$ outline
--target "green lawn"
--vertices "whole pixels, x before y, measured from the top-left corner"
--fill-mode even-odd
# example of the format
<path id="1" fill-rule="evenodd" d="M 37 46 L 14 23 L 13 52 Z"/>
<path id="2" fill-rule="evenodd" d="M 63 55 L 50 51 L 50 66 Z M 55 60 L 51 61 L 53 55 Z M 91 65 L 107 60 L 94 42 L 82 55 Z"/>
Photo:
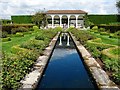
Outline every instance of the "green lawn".
<path id="1" fill-rule="evenodd" d="M 98 33 L 89 32 L 91 33 L 91 34 L 99 38 L 101 38 L 103 43 L 108 44 L 117 45 L 118 46 L 119 42 L 118 44 L 118 39 L 114 38 L 109 38 L 109 36 L 107 35 L 101 35 Z"/>
<path id="2" fill-rule="evenodd" d="M 37 34 L 34 30 L 32 33 L 33 34 L 25 34 L 24 37 L 17 37 L 13 36 L 15 35 L 11 36 L 11 41 L 3 42 L 0 42 L 0 45 L 2 43 L 2 50 L 7 53 L 11 53 L 11 47 L 15 45 L 18 45 L 30 39 L 35 38 L 33 37 Z"/>

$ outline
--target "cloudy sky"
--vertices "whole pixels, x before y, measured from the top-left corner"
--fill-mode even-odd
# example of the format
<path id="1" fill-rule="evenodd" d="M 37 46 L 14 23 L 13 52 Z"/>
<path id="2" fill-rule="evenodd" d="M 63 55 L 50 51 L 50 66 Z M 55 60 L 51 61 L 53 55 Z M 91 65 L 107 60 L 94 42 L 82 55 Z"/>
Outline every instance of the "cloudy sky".
<path id="1" fill-rule="evenodd" d="M 26 15 L 33 14 L 37 11 L 39 10 L 43 10 L 45 7 L 45 10 L 59 10 L 63 9 L 62 10 L 66 9 L 69 10 L 69 9 L 76 10 L 81 9 L 79 10 L 84 10 L 90 14 L 117 14 L 117 9 L 115 5 L 116 4 L 116 0 L 0 0 L 0 18 L 9 19 L 10 19 L 11 14 L 12 15 Z"/>

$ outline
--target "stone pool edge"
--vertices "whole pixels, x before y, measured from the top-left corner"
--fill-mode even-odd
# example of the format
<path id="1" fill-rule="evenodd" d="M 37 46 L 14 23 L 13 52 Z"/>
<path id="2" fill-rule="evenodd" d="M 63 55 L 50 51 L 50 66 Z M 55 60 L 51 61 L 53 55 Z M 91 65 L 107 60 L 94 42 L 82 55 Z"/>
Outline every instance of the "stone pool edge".
<path id="1" fill-rule="evenodd" d="M 81 56 L 82 56 L 84 60 L 83 60 L 86 65 L 88 68 L 97 85 L 100 90 L 104 90 L 108 89 L 115 90 L 120 90 L 114 82 L 110 80 L 108 75 L 107 74 L 101 67 L 98 63 L 86 49 L 82 44 L 81 45 L 79 41 L 76 41 L 78 40 L 74 37 L 76 36 L 74 36 L 70 33 L 71 36 L 79 52 L 80 54 L 81 52 Z"/>
<path id="2" fill-rule="evenodd" d="M 26 90 L 27 89 L 32 90 L 36 88 L 40 79 L 41 79 L 43 72 L 45 68 L 50 57 L 50 55 L 51 55 L 57 41 L 58 37 L 60 33 L 59 31 L 58 34 L 53 38 L 49 44 L 49 46 L 45 48 L 45 49 L 42 56 L 39 56 L 39 57 L 36 61 L 33 67 L 31 72 L 28 73 L 30 74 L 28 74 L 24 77 L 25 78 L 20 81 L 22 85 L 18 90 Z"/>

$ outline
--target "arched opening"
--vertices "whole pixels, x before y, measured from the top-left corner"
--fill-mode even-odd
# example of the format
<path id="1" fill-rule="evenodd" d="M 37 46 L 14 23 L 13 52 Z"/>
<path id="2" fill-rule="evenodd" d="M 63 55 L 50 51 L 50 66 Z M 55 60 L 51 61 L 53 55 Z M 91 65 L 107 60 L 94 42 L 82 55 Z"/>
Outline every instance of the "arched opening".
<path id="1" fill-rule="evenodd" d="M 75 15 L 71 15 L 70 18 L 70 27 L 76 27 L 76 19 Z"/>
<path id="2" fill-rule="evenodd" d="M 48 27 L 52 27 L 52 17 L 49 15 L 47 15 L 47 17 Z"/>
<path id="3" fill-rule="evenodd" d="M 54 18 L 54 25 L 55 27 L 59 27 L 60 23 L 60 17 L 57 15 L 55 15 Z"/>
<path id="4" fill-rule="evenodd" d="M 68 19 L 67 15 L 63 15 L 62 18 L 62 26 L 63 28 L 67 28 L 68 26 Z"/>
<path id="5" fill-rule="evenodd" d="M 78 18 L 78 26 L 79 28 L 83 28 L 84 27 L 84 23 L 83 16 L 79 15 Z"/>

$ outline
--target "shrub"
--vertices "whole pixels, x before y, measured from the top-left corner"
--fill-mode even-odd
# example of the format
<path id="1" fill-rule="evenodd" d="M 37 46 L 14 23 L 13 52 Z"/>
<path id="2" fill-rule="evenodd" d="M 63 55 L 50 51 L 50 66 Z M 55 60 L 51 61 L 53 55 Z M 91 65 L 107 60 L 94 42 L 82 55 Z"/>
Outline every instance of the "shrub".
<path id="1" fill-rule="evenodd" d="M 2 42 L 12 41 L 11 40 L 11 38 L 9 37 L 5 38 L 2 38 Z"/>
<path id="2" fill-rule="evenodd" d="M 102 51 L 102 56 L 103 62 L 104 62 L 106 67 L 108 70 L 117 71 L 119 70 L 120 66 L 119 58 L 120 58 L 117 53 L 116 55 L 111 53 L 111 51 L 115 51 L 113 50 L 118 49 L 118 47 L 114 47 L 112 48 L 106 49 Z"/>
<path id="3" fill-rule="evenodd" d="M 35 30 L 39 30 L 38 26 L 33 26 L 34 31 Z"/>
<path id="4" fill-rule="evenodd" d="M 2 32 L 2 38 L 6 38 L 8 33 L 6 32 Z"/>
<path id="5" fill-rule="evenodd" d="M 102 39 L 101 38 L 97 38 L 92 40 L 94 42 L 96 42 L 101 43 L 102 41 Z"/>
<path id="6" fill-rule="evenodd" d="M 22 48 L 27 48 L 25 49 L 35 50 L 39 52 L 41 54 L 42 54 L 42 50 L 45 49 L 46 45 L 47 46 L 46 42 L 45 42 L 42 40 L 33 40 L 35 39 L 27 41 L 19 46 Z"/>
<path id="7" fill-rule="evenodd" d="M 81 44 L 85 45 L 83 44 L 86 44 L 87 41 L 95 38 L 95 37 L 88 32 L 86 31 L 80 30 L 78 31 L 77 29 L 74 29 L 70 31 L 77 37 L 75 38 L 81 42 Z"/>
<path id="8" fill-rule="evenodd" d="M 100 35 L 109 35 L 109 33 L 105 32 L 100 32 Z"/>
<path id="9" fill-rule="evenodd" d="M 57 27 L 53 29 L 57 31 L 62 31 L 62 28 L 61 27 Z"/>
<path id="10" fill-rule="evenodd" d="M 28 50 L 24 48 L 20 48 L 17 44 L 16 46 L 12 46 L 11 48 L 11 52 L 15 54 L 20 51 L 27 52 Z"/>
<path id="11" fill-rule="evenodd" d="M 18 52 L 17 55 L 11 55 L 13 56 L 4 55 L 6 56 L 2 58 L 3 62 L 2 74 L 3 78 L 2 81 L 3 81 L 2 85 L 3 83 L 3 90 L 5 89 L 8 90 L 17 90 L 18 86 L 19 88 L 21 84 L 20 85 L 20 80 L 29 72 L 31 67 L 33 66 L 34 62 L 37 58 L 39 54 L 33 51 L 26 51 L 28 52 L 21 51 L 23 52 Z"/>
<path id="12" fill-rule="evenodd" d="M 114 35 L 119 36 L 120 36 L 120 31 L 117 31 L 117 33 L 116 31 Z"/>
<path id="13" fill-rule="evenodd" d="M 16 34 L 18 32 L 27 32 L 28 30 L 28 29 L 24 27 L 21 27 L 17 28 L 12 28 L 11 32 L 12 34 Z"/>
<path id="14" fill-rule="evenodd" d="M 18 28 L 17 32 L 27 32 L 29 30 L 27 28 L 23 27 L 18 27 L 17 30 Z"/>
<path id="15" fill-rule="evenodd" d="M 109 37 L 110 38 L 120 38 L 120 36 L 118 36 L 114 34 L 110 34 Z"/>
<path id="16" fill-rule="evenodd" d="M 21 37 L 25 35 L 23 33 L 19 33 L 17 32 L 15 36 L 17 37 Z"/>
<path id="17" fill-rule="evenodd" d="M 29 31 L 34 31 L 34 29 L 33 28 L 29 28 Z"/>
<path id="18" fill-rule="evenodd" d="M 99 31 L 101 32 L 105 32 L 105 28 L 100 28 Z"/>
<path id="19" fill-rule="evenodd" d="M 98 30 L 98 26 L 95 26 L 91 28 L 94 30 Z"/>
<path id="20" fill-rule="evenodd" d="M 40 33 L 41 34 L 37 34 L 35 37 L 36 40 L 43 40 L 43 42 L 46 38 L 44 34 Z"/>

